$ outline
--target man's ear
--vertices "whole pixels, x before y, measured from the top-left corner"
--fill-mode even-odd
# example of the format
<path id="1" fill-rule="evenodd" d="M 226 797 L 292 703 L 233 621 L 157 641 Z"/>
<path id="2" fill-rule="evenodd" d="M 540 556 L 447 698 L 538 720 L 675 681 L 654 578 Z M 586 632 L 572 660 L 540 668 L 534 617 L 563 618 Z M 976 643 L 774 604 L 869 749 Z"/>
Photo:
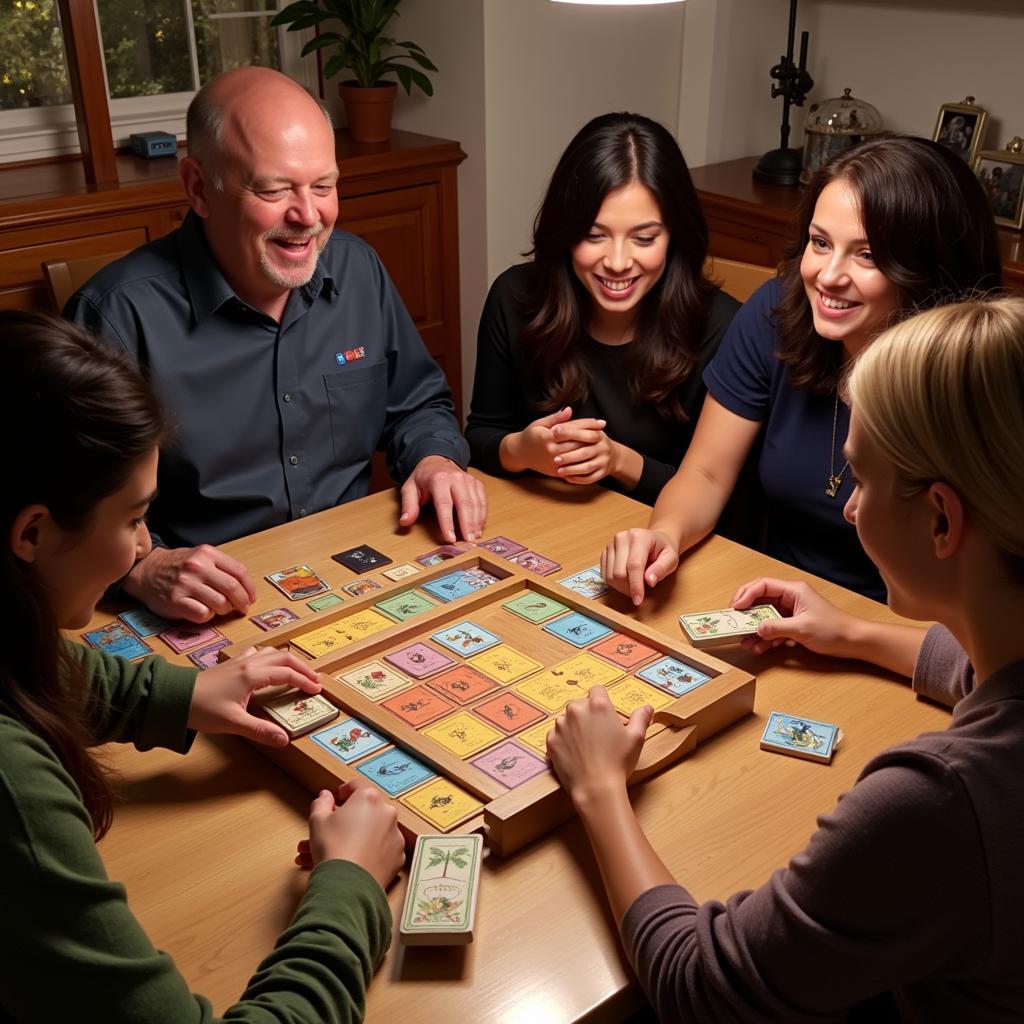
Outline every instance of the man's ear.
<path id="1" fill-rule="evenodd" d="M 179 177 L 191 207 L 196 214 L 204 219 L 209 216 L 209 205 L 207 199 L 207 190 L 212 187 L 202 166 L 196 158 L 187 155 L 179 163 Z"/>
<path id="2" fill-rule="evenodd" d="M 964 539 L 965 517 L 963 503 L 956 491 L 946 483 L 937 482 L 930 485 L 927 496 L 930 508 L 932 540 L 936 557 L 940 559 L 951 558 L 961 547 Z"/>
<path id="3" fill-rule="evenodd" d="M 11 528 L 10 539 L 11 549 L 15 556 L 27 563 L 34 563 L 38 556 L 46 534 L 53 521 L 46 506 L 39 504 L 33 504 L 25 508 L 16 516 Z"/>

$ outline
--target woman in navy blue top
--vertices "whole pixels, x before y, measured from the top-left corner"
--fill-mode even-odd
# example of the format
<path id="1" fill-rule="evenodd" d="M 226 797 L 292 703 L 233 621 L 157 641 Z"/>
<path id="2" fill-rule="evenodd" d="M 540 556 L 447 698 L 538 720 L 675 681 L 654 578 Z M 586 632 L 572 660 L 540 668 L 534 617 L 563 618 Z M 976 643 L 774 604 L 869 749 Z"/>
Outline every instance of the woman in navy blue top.
<path id="1" fill-rule="evenodd" d="M 978 180 L 962 161 L 929 140 L 893 136 L 866 142 L 821 168 L 807 189 L 797 214 L 798 233 L 777 278 L 762 285 L 735 317 L 717 354 L 703 375 L 708 392 L 688 453 L 654 506 L 649 527 L 617 533 L 602 554 L 602 571 L 609 584 L 641 603 L 645 590 L 676 570 L 680 554 L 712 531 L 754 444 L 761 438 L 759 473 L 767 508 L 765 550 L 772 556 L 875 599 L 884 601 L 885 587 L 842 512 L 854 484 L 842 454 L 850 417 L 841 395 L 841 379 L 849 364 L 884 328 L 914 312 L 1001 285 L 999 246 L 991 212 Z"/>

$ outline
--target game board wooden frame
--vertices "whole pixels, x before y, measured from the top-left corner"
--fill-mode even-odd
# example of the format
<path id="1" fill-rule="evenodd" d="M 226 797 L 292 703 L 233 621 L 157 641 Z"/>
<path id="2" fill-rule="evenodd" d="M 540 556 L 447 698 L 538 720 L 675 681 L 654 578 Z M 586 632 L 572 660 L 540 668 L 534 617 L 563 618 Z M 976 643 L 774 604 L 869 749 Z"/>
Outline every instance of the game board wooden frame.
<path id="1" fill-rule="evenodd" d="M 228 659 L 250 646 L 289 647 L 319 673 L 324 695 L 342 711 L 364 722 L 483 802 L 483 813 L 452 824 L 448 831 L 483 832 L 489 849 L 501 856 L 508 855 L 572 816 L 571 802 L 549 770 L 510 790 L 334 676 L 421 639 L 492 605 L 498 607 L 526 590 L 539 593 L 710 675 L 712 679 L 656 712 L 631 785 L 688 755 L 699 743 L 754 710 L 755 677 L 684 643 L 668 638 L 630 618 L 488 553 L 471 552 L 431 567 L 387 587 L 269 631 L 250 635 L 223 649 L 221 656 Z M 420 588 L 425 583 L 456 571 L 477 567 L 494 575 L 500 582 L 399 623 L 389 629 L 313 660 L 290 643 L 294 638 L 333 621 L 369 608 L 389 596 Z M 330 754 L 306 734 L 282 749 L 259 746 L 259 750 L 313 792 L 365 777 Z M 540 639 L 541 625 L 529 623 L 508 612 L 502 638 L 527 655 L 531 648 L 519 638 Z M 396 801 L 399 824 L 409 843 L 419 835 L 442 831 Z M 460 710 L 468 710 L 492 695 L 476 698 Z M 573 656 L 565 644 L 564 657 Z"/>

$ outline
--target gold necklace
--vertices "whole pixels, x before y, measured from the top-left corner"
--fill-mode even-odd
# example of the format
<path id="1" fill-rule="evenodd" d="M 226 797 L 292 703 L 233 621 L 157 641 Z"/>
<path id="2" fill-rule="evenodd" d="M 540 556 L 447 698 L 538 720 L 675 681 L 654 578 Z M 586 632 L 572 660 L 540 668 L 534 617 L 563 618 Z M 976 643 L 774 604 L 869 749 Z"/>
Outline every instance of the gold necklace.
<path id="1" fill-rule="evenodd" d="M 825 490 L 826 495 L 831 498 L 835 498 L 843 480 L 843 476 L 849 465 L 848 459 L 836 475 L 834 466 L 835 456 L 835 446 L 837 427 L 839 396 L 837 389 L 835 402 L 831 445 L 830 450 L 830 462 L 828 480 Z"/>

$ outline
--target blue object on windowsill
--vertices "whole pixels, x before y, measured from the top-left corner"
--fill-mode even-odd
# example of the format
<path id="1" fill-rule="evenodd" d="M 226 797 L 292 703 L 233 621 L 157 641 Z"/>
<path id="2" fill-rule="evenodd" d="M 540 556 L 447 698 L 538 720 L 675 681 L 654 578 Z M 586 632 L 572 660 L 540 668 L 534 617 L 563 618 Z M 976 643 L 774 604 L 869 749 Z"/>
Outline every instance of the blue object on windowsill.
<path id="1" fill-rule="evenodd" d="M 132 133 L 129 140 L 132 149 L 135 154 L 149 159 L 164 156 L 175 156 L 177 149 L 177 140 L 174 134 L 158 131 L 152 132 Z"/>

